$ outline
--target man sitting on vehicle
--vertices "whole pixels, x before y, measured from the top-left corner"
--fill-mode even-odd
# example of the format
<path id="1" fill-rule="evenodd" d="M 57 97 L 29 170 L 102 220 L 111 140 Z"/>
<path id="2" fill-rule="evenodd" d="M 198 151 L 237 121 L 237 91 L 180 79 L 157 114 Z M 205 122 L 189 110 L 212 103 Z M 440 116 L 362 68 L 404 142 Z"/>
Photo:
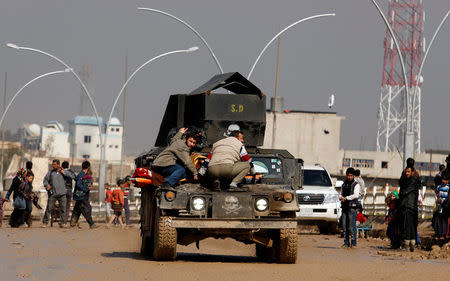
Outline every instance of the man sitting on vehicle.
<path id="1" fill-rule="evenodd" d="M 252 166 L 251 160 L 243 144 L 244 140 L 243 133 L 237 130 L 231 132 L 229 137 L 218 141 L 214 143 L 211 152 L 208 157 L 209 161 L 208 166 L 208 178 L 213 184 L 215 189 L 219 189 L 221 180 L 230 181 L 231 179 L 230 189 L 237 189 L 239 184 L 250 171 L 251 169 L 254 175 L 254 170 Z"/>
<path id="2" fill-rule="evenodd" d="M 195 133 L 188 133 L 183 139 L 182 136 L 189 130 L 186 128 L 181 128 L 178 132 L 172 139 L 170 145 L 158 155 L 153 164 L 153 170 L 158 173 L 164 176 L 163 186 L 168 187 L 174 187 L 180 179 L 186 178 L 186 167 L 193 175 L 193 179 L 198 181 L 198 173 L 190 157 L 190 154 L 197 142 Z"/>

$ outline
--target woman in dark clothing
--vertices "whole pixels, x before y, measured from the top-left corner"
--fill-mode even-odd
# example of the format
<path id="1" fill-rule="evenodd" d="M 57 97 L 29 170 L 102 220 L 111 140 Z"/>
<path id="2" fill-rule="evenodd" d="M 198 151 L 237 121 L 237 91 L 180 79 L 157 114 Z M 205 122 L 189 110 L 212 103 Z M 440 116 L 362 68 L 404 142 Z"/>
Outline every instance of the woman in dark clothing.
<path id="1" fill-rule="evenodd" d="M 25 178 L 27 173 L 27 169 L 23 169 L 19 170 L 14 178 L 6 196 L 6 199 L 9 199 L 10 196 L 13 195 L 13 202 L 20 194 L 18 190 L 20 185 L 24 182 L 25 182 Z M 14 208 L 13 212 L 11 214 L 10 218 L 9 223 L 11 227 L 18 227 L 24 223 L 24 210 L 22 209 Z"/>
<path id="2" fill-rule="evenodd" d="M 32 183 L 34 178 L 34 174 L 30 171 L 28 171 L 26 176 L 26 180 L 20 185 L 18 189 L 18 193 L 25 199 L 26 205 L 23 215 L 23 219 L 26 224 L 27 224 L 30 228 L 32 224 L 32 218 L 31 214 L 32 212 L 33 198 L 34 196 Z"/>
<path id="3" fill-rule="evenodd" d="M 399 181 L 400 189 L 399 199 L 400 203 L 399 209 L 400 213 L 401 232 L 404 245 L 405 248 L 409 246 L 410 252 L 414 251 L 415 245 L 415 241 L 417 232 L 418 216 L 418 194 L 421 183 L 419 174 L 414 168 L 414 163 L 408 163 L 407 161 L 408 165 L 403 172 L 401 177 Z"/>

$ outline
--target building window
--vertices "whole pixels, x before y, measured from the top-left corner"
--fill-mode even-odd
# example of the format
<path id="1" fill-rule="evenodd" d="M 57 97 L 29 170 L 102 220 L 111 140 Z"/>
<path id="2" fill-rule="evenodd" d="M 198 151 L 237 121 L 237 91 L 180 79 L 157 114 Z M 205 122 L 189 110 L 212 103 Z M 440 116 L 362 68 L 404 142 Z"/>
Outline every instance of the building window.
<path id="1" fill-rule="evenodd" d="M 114 132 L 114 128 L 111 128 L 111 132 Z"/>
<path id="2" fill-rule="evenodd" d="M 362 159 L 352 159 L 352 167 L 357 168 L 373 168 L 374 166 L 374 160 Z"/>
<path id="3" fill-rule="evenodd" d="M 351 159 L 349 158 L 345 158 L 344 157 L 342 166 L 345 167 L 350 167 Z"/>
<path id="4" fill-rule="evenodd" d="M 116 150 L 119 146 L 117 145 L 115 145 Z"/>
<path id="5" fill-rule="evenodd" d="M 91 156 L 86 154 L 82 156 L 84 159 L 89 159 L 90 157 Z"/>
<path id="6" fill-rule="evenodd" d="M 112 148 L 114 146 L 110 145 L 109 144 L 109 148 Z"/>
<path id="7" fill-rule="evenodd" d="M 116 128 L 116 132 L 119 132 L 121 130 L 118 128 Z"/>
<path id="8" fill-rule="evenodd" d="M 382 161 L 381 164 L 381 168 L 386 169 L 388 168 L 388 162 L 386 161 Z"/>
<path id="9" fill-rule="evenodd" d="M 97 144 L 96 147 L 99 147 L 99 144 Z"/>
<path id="10" fill-rule="evenodd" d="M 84 136 L 84 143 L 91 143 L 91 136 Z"/>
<path id="11" fill-rule="evenodd" d="M 430 171 L 430 163 L 428 162 L 416 162 L 415 165 L 416 169 L 422 171 Z M 439 167 L 440 163 L 431 163 L 431 171 L 439 171 Z"/>

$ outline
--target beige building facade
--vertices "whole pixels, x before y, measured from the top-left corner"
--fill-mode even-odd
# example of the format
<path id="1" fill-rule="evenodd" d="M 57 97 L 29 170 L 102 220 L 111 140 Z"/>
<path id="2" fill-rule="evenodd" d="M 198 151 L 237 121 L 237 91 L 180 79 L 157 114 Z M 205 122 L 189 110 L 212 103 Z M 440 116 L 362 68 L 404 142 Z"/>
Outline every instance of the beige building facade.
<path id="1" fill-rule="evenodd" d="M 341 122 L 345 117 L 339 116 L 334 112 L 287 111 L 275 113 L 269 110 L 266 115 L 266 132 L 263 148 L 273 148 L 286 149 L 296 157 L 303 159 L 305 163 L 310 165 L 319 164 L 326 168 L 332 176 L 338 177 L 343 176 L 348 166 L 360 169 L 363 176 L 368 178 L 394 180 L 399 178 L 403 168 L 402 154 L 397 152 L 386 152 L 347 150 L 340 149 Z M 422 176 L 434 176 L 438 171 L 440 164 L 445 164 L 446 153 L 422 153 L 415 155 L 416 168 Z"/>

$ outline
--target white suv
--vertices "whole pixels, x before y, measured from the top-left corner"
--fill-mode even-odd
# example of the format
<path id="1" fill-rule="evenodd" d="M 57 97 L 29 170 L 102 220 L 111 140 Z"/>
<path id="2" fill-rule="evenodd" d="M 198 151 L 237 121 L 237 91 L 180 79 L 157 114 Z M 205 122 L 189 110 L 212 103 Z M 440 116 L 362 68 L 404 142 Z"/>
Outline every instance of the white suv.
<path id="1" fill-rule="evenodd" d="M 317 224 L 321 233 L 335 232 L 337 229 L 337 224 L 341 214 L 339 195 L 335 188 L 327 171 L 319 165 L 312 166 L 306 165 L 303 168 L 303 189 L 296 191 L 300 210 L 296 213 L 298 219 L 304 223 L 311 224 Z"/>

